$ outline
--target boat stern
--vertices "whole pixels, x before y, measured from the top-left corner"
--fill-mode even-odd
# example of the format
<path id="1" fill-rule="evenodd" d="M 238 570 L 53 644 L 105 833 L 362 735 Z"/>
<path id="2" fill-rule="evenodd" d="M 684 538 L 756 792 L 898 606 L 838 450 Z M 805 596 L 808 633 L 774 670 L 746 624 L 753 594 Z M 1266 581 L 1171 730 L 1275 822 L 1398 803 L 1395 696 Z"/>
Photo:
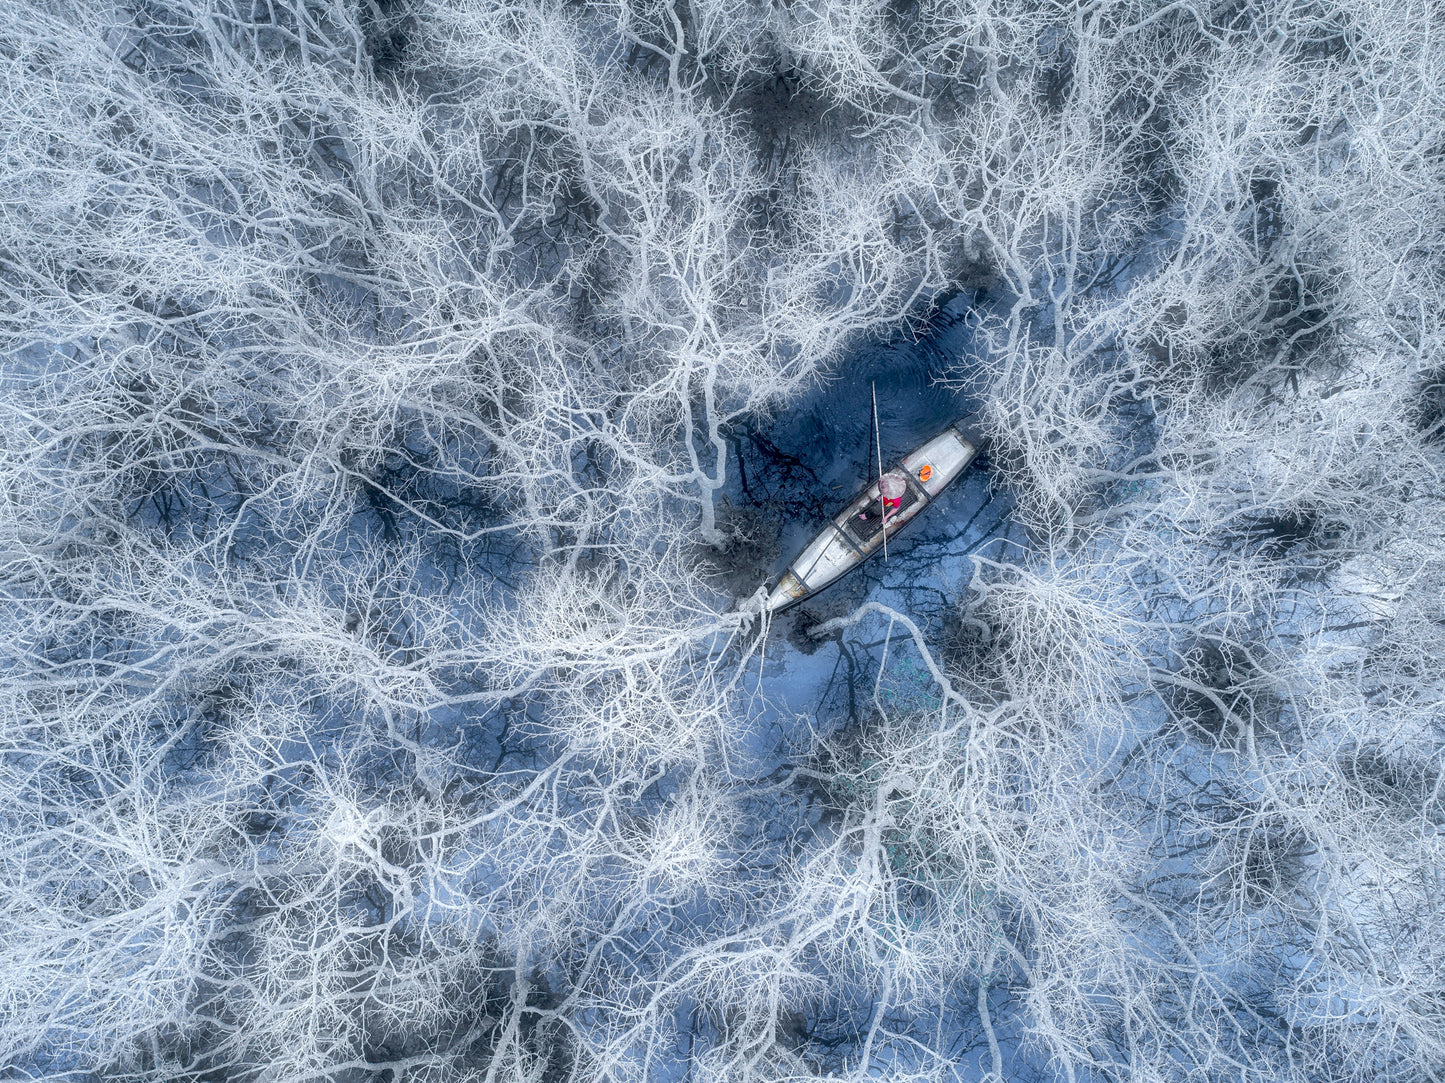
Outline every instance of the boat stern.
<path id="1" fill-rule="evenodd" d="M 769 594 L 764 604 L 765 611 L 771 613 L 779 611 L 808 595 L 808 589 L 798 577 L 789 568 Z"/>

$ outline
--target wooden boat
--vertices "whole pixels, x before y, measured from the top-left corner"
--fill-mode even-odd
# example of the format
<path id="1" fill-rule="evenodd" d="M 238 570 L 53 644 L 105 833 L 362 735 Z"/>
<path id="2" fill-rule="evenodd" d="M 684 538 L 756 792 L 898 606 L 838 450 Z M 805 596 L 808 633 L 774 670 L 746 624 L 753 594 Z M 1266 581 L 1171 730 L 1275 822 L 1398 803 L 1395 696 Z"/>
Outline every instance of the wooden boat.
<path id="1" fill-rule="evenodd" d="M 910 523 L 976 460 L 982 441 L 967 418 L 953 424 L 892 465 L 886 473 L 901 475 L 907 484 L 897 510 L 885 520 L 880 513 L 880 491 L 877 479 L 846 504 L 800 552 L 768 595 L 763 609 L 775 613 L 815 595 L 883 549 L 885 544 Z"/>

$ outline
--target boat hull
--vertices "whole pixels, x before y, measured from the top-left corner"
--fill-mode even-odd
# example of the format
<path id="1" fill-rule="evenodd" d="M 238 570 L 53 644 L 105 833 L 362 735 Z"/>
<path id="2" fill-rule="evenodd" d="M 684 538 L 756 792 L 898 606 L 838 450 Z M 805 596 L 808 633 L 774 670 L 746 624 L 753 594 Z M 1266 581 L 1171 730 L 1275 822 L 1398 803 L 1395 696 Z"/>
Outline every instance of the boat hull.
<path id="1" fill-rule="evenodd" d="M 897 510 L 886 521 L 872 512 L 881 503 L 877 480 L 854 496 L 808 543 L 770 591 L 763 606 L 769 612 L 777 612 L 813 596 L 865 562 L 908 525 L 973 463 L 981 449 L 981 442 L 965 420 L 951 425 L 889 468 L 907 479 L 908 487 Z"/>

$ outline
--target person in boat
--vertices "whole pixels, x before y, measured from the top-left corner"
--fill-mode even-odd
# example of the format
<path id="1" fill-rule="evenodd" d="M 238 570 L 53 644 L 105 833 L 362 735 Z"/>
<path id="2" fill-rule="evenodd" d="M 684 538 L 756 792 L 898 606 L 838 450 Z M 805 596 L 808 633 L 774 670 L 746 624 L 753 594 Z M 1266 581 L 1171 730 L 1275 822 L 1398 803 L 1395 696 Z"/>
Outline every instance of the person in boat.
<path id="1" fill-rule="evenodd" d="M 857 518 L 864 521 L 882 519 L 885 524 L 894 514 L 900 510 L 902 499 L 907 489 L 907 481 L 903 476 L 891 471 L 882 475 L 879 482 L 881 501 L 871 502 Z"/>

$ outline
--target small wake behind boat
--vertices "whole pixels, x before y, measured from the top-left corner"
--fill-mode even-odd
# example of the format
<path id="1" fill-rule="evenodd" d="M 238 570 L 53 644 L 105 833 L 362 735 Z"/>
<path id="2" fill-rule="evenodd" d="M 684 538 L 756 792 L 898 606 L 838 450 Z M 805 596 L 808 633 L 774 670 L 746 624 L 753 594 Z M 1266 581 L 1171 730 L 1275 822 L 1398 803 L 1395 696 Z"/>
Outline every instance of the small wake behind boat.
<path id="1" fill-rule="evenodd" d="M 982 444 L 967 418 L 953 424 L 896 463 L 882 477 L 871 484 L 828 521 L 789 566 L 764 602 L 764 611 L 776 612 L 818 593 L 881 550 L 974 462 Z"/>

